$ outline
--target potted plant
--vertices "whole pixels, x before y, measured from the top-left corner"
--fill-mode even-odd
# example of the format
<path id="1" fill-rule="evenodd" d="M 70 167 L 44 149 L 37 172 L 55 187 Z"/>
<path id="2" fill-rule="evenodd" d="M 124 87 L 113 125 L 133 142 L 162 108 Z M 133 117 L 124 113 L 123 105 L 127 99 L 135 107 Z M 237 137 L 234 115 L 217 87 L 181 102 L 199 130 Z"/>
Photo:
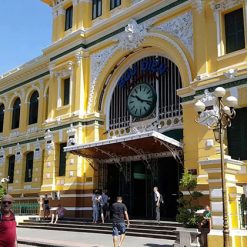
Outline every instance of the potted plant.
<path id="1" fill-rule="evenodd" d="M 197 228 L 198 224 L 202 220 L 202 216 L 198 215 L 197 211 L 203 208 L 202 206 L 198 205 L 198 200 L 203 194 L 197 191 L 196 190 L 197 184 L 197 180 L 195 175 L 190 174 L 189 172 L 185 172 L 181 180 L 180 181 L 180 185 L 182 190 L 188 192 L 186 195 L 181 194 L 178 200 L 179 207 L 178 208 L 178 213 L 176 217 L 177 221 L 183 224 L 184 228 L 177 228 L 176 232 L 177 234 L 177 239 L 174 246 L 200 246 L 198 238 L 199 232 Z"/>

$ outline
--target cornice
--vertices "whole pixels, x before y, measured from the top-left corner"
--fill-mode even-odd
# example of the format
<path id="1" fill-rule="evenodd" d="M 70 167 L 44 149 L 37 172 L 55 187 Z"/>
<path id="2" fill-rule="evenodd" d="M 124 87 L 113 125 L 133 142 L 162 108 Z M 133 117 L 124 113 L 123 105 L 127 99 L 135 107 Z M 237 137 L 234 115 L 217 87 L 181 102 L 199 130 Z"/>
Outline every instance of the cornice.
<path id="1" fill-rule="evenodd" d="M 47 70 L 47 66 L 49 62 L 49 58 L 43 55 L 38 57 L 37 57 L 27 62 L 22 65 L 15 68 L 10 71 L 5 73 L 1 76 L 0 77 L 0 83 L 2 87 L 5 84 L 9 84 L 9 82 L 13 83 L 14 82 L 20 82 L 20 80 L 25 80 L 25 78 L 30 78 L 31 74 L 33 76 L 39 72 L 41 73 L 43 70 Z"/>

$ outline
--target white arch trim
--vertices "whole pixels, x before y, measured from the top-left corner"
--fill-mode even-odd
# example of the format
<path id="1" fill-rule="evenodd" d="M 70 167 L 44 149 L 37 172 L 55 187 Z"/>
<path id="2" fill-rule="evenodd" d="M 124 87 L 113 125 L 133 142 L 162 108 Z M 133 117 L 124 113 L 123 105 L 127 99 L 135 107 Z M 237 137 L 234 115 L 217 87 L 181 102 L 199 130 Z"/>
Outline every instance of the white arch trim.
<path id="1" fill-rule="evenodd" d="M 106 128 L 108 131 L 109 127 L 109 126 L 110 105 L 113 93 L 118 82 L 123 73 L 128 69 L 130 64 L 132 64 L 145 57 L 151 55 L 156 55 L 165 56 L 171 60 L 173 62 L 172 58 L 166 54 L 164 53 L 155 54 L 155 52 L 145 52 L 145 49 L 144 52 L 141 54 L 138 53 L 139 57 L 133 57 L 135 58 L 130 61 L 128 59 L 128 63 L 124 66 L 120 66 L 120 68 L 117 73 L 118 74 L 113 75 L 113 77 L 109 80 L 114 82 L 112 86 L 111 85 L 110 90 L 106 98 L 105 106 L 104 108 L 104 112 L 106 116 Z M 192 81 L 192 76 L 190 66 L 185 54 L 178 44 L 168 37 L 161 34 L 155 33 L 149 33 L 146 37 L 150 36 L 153 37 L 157 37 L 162 39 L 174 46 L 181 56 L 186 66 L 189 80 Z M 156 48 L 158 47 L 153 47 Z M 118 51 L 117 49 L 116 52 Z"/>
<path id="2" fill-rule="evenodd" d="M 20 94 L 18 93 L 17 93 L 11 97 L 9 102 L 8 109 L 11 109 L 13 105 L 15 100 L 18 98 L 20 98 L 20 102 L 22 103 L 22 98 Z"/>
<path id="3" fill-rule="evenodd" d="M 39 87 L 32 85 L 31 89 L 30 87 L 26 94 L 25 100 L 25 104 L 26 103 L 30 101 L 28 100 L 31 96 L 31 94 L 35 91 L 37 91 L 39 95 L 40 98 L 40 95 L 41 91 Z"/>

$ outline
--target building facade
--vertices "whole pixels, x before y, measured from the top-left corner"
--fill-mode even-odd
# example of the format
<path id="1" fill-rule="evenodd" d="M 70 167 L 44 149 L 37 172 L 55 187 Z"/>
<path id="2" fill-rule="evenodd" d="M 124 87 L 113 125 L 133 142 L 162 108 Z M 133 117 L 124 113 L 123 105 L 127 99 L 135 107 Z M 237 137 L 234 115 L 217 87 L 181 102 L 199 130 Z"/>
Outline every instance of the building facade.
<path id="1" fill-rule="evenodd" d="M 198 176 L 198 188 L 204 195 L 201 204 L 212 202 L 212 188 L 209 184 L 209 172 L 205 167 L 204 161 L 217 156 L 218 145 L 214 140 L 213 132 L 195 122 L 196 114 L 194 107 L 195 100 L 200 99 L 206 88 L 210 93 L 217 85 L 227 89 L 227 95 L 235 95 L 239 101 L 236 117 L 225 137 L 226 153 L 235 160 L 240 160 L 235 185 L 245 189 L 247 185 L 246 159 L 247 113 L 246 15 L 247 11 L 246 1 L 236 0 L 191 1 L 187 0 L 106 0 L 42 0 L 53 9 L 52 44 L 43 50 L 43 55 L 5 74 L 0 77 L 0 177 L 9 177 L 8 191 L 21 203 L 27 201 L 36 201 L 46 193 L 51 196 L 53 205 L 58 198 L 66 208 L 70 216 L 90 217 L 91 213 L 91 197 L 94 189 L 107 189 L 113 197 L 119 194 L 123 195 L 133 217 L 153 217 L 153 200 L 152 187 L 157 185 L 166 198 L 166 208 L 163 214 L 165 218 L 174 219 L 176 212 L 176 201 L 179 189 L 179 180 L 184 169 Z M 221 224 L 216 221 L 214 226 L 220 228 Z"/>

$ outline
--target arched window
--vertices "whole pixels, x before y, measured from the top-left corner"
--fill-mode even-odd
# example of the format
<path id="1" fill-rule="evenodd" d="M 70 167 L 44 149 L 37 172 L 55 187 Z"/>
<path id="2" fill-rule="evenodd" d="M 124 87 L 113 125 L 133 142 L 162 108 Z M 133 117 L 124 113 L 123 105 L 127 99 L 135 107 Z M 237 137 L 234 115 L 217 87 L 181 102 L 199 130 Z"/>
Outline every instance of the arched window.
<path id="1" fill-rule="evenodd" d="M 1 104 L 0 107 L 0 133 L 3 132 L 4 117 L 4 114 L 5 108 L 3 104 Z"/>
<path id="2" fill-rule="evenodd" d="M 9 157 L 8 171 L 9 183 L 13 183 L 14 176 L 15 162 L 15 155 L 13 155 Z"/>
<path id="3" fill-rule="evenodd" d="M 34 91 L 31 96 L 30 99 L 29 116 L 29 124 L 32 124 L 37 123 L 38 117 L 38 108 L 39 104 L 38 99 L 39 95 L 37 91 Z"/>
<path id="4" fill-rule="evenodd" d="M 14 129 L 19 128 L 20 116 L 20 105 L 21 103 L 20 98 L 17 98 L 14 103 L 13 106 L 12 122 L 12 129 Z"/>
<path id="5" fill-rule="evenodd" d="M 26 159 L 26 163 L 25 178 L 25 182 L 32 182 L 33 165 L 33 152 L 29 152 L 28 154 L 27 152 Z"/>

